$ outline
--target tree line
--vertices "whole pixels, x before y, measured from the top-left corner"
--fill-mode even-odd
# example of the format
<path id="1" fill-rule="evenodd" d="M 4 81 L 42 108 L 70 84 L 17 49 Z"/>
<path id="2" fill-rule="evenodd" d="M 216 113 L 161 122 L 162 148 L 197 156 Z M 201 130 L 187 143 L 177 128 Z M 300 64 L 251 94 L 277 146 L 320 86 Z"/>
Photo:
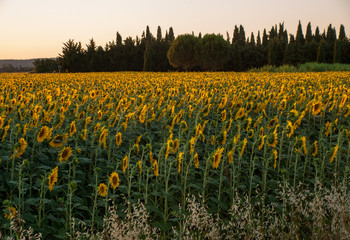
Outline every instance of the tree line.
<path id="1" fill-rule="evenodd" d="M 123 40 L 122 36 L 117 31 L 115 40 L 107 43 L 104 47 L 97 45 L 92 38 L 85 47 L 71 39 L 63 44 L 62 52 L 57 59 L 61 71 L 68 72 L 130 71 L 165 71 L 184 70 L 199 71 L 203 70 L 242 71 L 269 65 L 278 67 L 285 64 L 294 66 L 308 62 L 331 63 L 350 63 L 350 42 L 345 33 L 344 25 L 340 25 L 338 36 L 335 28 L 330 23 L 328 28 L 321 33 L 318 26 L 313 32 L 310 21 L 307 26 L 304 36 L 300 20 L 295 34 L 289 34 L 282 23 L 271 27 L 270 31 L 264 29 L 261 34 L 259 30 L 256 37 L 253 32 L 247 38 L 243 26 L 234 26 L 232 38 L 227 31 L 225 40 L 223 35 L 207 34 L 202 37 L 201 32 L 197 35 L 191 34 L 179 35 L 176 39 L 172 27 L 163 35 L 159 25 L 155 36 L 151 33 L 148 25 L 140 37 L 135 38 L 129 37 Z M 52 62 L 46 65 L 57 67 Z M 36 66 L 36 70 L 41 66 L 40 62 Z"/>

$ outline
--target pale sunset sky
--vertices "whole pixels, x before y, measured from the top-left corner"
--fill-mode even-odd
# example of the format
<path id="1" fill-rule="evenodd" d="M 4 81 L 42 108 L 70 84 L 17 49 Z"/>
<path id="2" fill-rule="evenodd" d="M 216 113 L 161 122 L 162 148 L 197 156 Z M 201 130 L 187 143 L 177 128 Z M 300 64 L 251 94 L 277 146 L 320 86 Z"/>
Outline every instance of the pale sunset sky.
<path id="1" fill-rule="evenodd" d="M 234 26 L 242 24 L 248 38 L 252 31 L 256 38 L 258 30 L 262 32 L 265 27 L 268 32 L 273 25 L 284 22 L 288 34 L 296 34 L 298 22 L 300 19 L 305 34 L 307 24 L 311 21 L 312 31 L 319 25 L 321 34 L 331 23 L 335 28 L 338 36 L 340 24 L 345 26 L 346 35 L 350 37 L 350 0 L 239 0 L 179 0 L 175 1 L 165 0 L 98 0 L 0 0 L 0 59 L 21 59 L 55 57 L 61 52 L 63 43 L 71 39 L 81 42 L 85 46 L 92 37 L 98 45 L 104 46 L 107 42 L 115 40 L 117 30 L 124 39 L 129 36 L 133 38 L 141 35 L 148 24 L 153 35 L 156 35 L 157 26 L 161 26 L 163 37 L 168 27 L 173 27 L 175 35 L 194 32 L 197 36 L 199 32 L 203 34 L 210 33 L 222 34 L 225 39 L 227 30 L 232 38 Z"/>

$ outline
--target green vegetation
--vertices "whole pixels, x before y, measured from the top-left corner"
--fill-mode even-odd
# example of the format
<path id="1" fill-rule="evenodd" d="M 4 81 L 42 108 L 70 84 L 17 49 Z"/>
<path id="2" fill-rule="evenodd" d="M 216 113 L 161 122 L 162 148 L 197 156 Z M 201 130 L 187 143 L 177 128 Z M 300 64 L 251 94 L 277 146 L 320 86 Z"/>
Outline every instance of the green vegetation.
<path id="1" fill-rule="evenodd" d="M 278 67 L 269 65 L 266 65 L 260 68 L 255 68 L 248 70 L 251 72 L 316 72 L 337 71 L 350 71 L 350 64 L 338 64 L 340 63 L 333 64 L 323 63 L 311 62 L 307 62 L 309 63 L 305 63 L 298 66 L 288 65 L 283 65 Z"/>
<path id="2" fill-rule="evenodd" d="M 313 33 L 311 23 L 307 24 L 305 36 L 300 21 L 295 36 L 288 33 L 283 24 L 272 26 L 269 32 L 264 28 L 262 38 L 258 30 L 257 38 L 252 32 L 247 38 L 243 25 L 234 26 L 232 38 L 228 32 L 225 41 L 221 35 L 207 34 L 202 38 L 201 32 L 196 37 L 194 33 L 178 36 L 176 43 L 173 30 L 171 26 L 164 36 L 159 26 L 155 38 L 151 32 L 148 26 L 141 36 L 134 39 L 129 37 L 124 40 L 121 35 L 117 32 L 115 40 L 107 43 L 104 47 L 96 45 L 93 39 L 85 47 L 79 42 L 75 42 L 71 39 L 64 43 L 58 62 L 63 71 L 72 72 L 130 71 L 172 71 L 176 70 L 195 71 L 245 71 L 262 68 L 267 65 L 275 66 L 267 68 L 278 69 L 282 66 L 282 70 L 273 71 L 286 71 L 284 65 L 298 66 L 309 62 L 345 64 L 350 64 L 350 42 L 346 35 L 344 26 L 340 25 L 338 37 L 335 28 L 330 24 L 322 34 L 317 26 Z M 289 72 L 295 68 L 288 68 Z"/>

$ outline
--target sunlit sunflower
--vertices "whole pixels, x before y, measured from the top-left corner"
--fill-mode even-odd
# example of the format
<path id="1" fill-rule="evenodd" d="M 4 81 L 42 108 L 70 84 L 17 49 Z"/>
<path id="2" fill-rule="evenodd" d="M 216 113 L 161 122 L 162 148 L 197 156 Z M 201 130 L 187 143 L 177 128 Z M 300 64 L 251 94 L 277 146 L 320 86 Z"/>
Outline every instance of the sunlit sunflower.
<path id="1" fill-rule="evenodd" d="M 336 157 L 339 147 L 338 144 L 333 148 L 332 154 L 330 158 L 330 163 L 332 163 Z"/>
<path id="2" fill-rule="evenodd" d="M 11 219 L 17 216 L 16 215 L 17 212 L 15 208 L 11 206 L 12 207 L 10 207 L 6 210 L 8 211 L 4 213 L 4 217 L 7 219 Z"/>
<path id="3" fill-rule="evenodd" d="M 52 147 L 59 148 L 63 147 L 63 145 L 67 142 L 68 136 L 68 134 L 66 133 L 62 135 L 57 135 L 53 138 L 49 144 Z"/>
<path id="4" fill-rule="evenodd" d="M 128 166 L 128 155 L 125 155 L 125 156 L 122 161 L 122 166 L 123 164 L 122 169 L 123 167 L 123 172 L 125 172 Z"/>
<path id="5" fill-rule="evenodd" d="M 226 144 L 227 137 L 227 133 L 226 128 L 223 132 L 223 138 L 221 144 L 224 145 Z"/>
<path id="6" fill-rule="evenodd" d="M 72 150 L 70 146 L 64 148 L 63 149 L 59 155 L 59 160 L 60 162 L 65 161 L 67 161 L 71 155 L 72 154 Z"/>
<path id="7" fill-rule="evenodd" d="M 225 148 L 221 147 L 219 148 L 215 151 L 215 152 L 213 156 L 213 168 L 217 169 L 220 163 L 223 151 L 225 150 L 223 149 Z"/>
<path id="8" fill-rule="evenodd" d="M 141 176 L 142 172 L 142 163 L 140 159 L 137 163 L 137 165 L 139 169 L 139 173 Z"/>
<path id="9" fill-rule="evenodd" d="M 76 128 L 75 121 L 71 122 L 69 130 L 69 135 L 71 138 L 74 134 L 75 132 L 76 134 Z"/>
<path id="10" fill-rule="evenodd" d="M 106 148 L 106 141 L 108 134 L 108 129 L 103 129 L 99 137 L 99 143 L 102 144 L 103 144 L 103 148 Z"/>
<path id="11" fill-rule="evenodd" d="M 114 190 L 119 186 L 120 182 L 119 176 L 118 173 L 114 172 L 112 172 L 109 178 L 109 180 L 111 188 L 115 189 Z"/>
<path id="12" fill-rule="evenodd" d="M 178 159 L 177 157 L 178 163 L 178 173 L 182 172 L 181 171 L 181 166 L 183 158 L 183 154 L 185 153 L 180 151 L 178 155 Z"/>
<path id="13" fill-rule="evenodd" d="M 227 154 L 228 160 L 230 165 L 232 163 L 234 158 L 233 159 L 234 149 L 233 147 Z"/>
<path id="14" fill-rule="evenodd" d="M 271 119 L 267 125 L 267 129 L 268 127 L 269 129 L 273 127 L 273 126 L 279 122 L 276 116 L 272 119 Z"/>
<path id="15" fill-rule="evenodd" d="M 198 153 L 195 153 L 194 158 L 194 162 L 195 168 L 197 168 L 198 170 L 199 164 Z"/>
<path id="16" fill-rule="evenodd" d="M 58 166 L 56 166 L 52 171 L 49 176 L 48 178 L 49 190 L 52 191 L 53 189 L 53 187 L 58 180 Z"/>
<path id="17" fill-rule="evenodd" d="M 149 154 L 150 162 L 152 165 L 154 161 L 152 150 L 151 150 Z"/>
<path id="18" fill-rule="evenodd" d="M 267 139 L 267 145 L 271 147 L 276 148 L 278 141 L 277 133 L 275 130 L 273 133 L 269 134 L 268 138 Z"/>
<path id="19" fill-rule="evenodd" d="M 241 149 L 239 155 L 242 156 L 246 147 L 247 141 L 247 139 L 245 138 L 242 143 Z"/>
<path id="20" fill-rule="evenodd" d="M 294 134 L 294 127 L 291 121 L 288 120 L 287 123 L 285 131 L 287 135 L 288 139 L 289 138 Z"/>
<path id="21" fill-rule="evenodd" d="M 250 140 L 254 135 L 254 129 L 249 129 L 249 130 L 247 135 Z"/>
<path id="22" fill-rule="evenodd" d="M 159 176 L 159 172 L 158 167 L 157 160 L 154 160 L 152 165 L 153 167 L 153 171 L 155 176 Z"/>
<path id="23" fill-rule="evenodd" d="M 28 144 L 27 143 L 24 138 L 20 138 L 19 143 L 19 148 L 16 149 L 16 154 L 14 155 L 18 158 L 25 152 L 25 148 L 26 149 Z"/>
<path id="24" fill-rule="evenodd" d="M 300 139 L 302 143 L 302 146 L 304 154 L 307 155 L 308 151 L 306 145 L 306 137 L 304 136 L 303 135 Z"/>
<path id="25" fill-rule="evenodd" d="M 191 137 L 190 142 L 190 154 L 193 154 L 194 152 L 196 141 L 196 137 L 192 136 L 194 137 Z"/>
<path id="26" fill-rule="evenodd" d="M 102 118 L 103 114 L 101 110 L 99 110 L 97 114 L 97 118 L 100 120 L 102 120 Z"/>
<path id="27" fill-rule="evenodd" d="M 312 114 L 315 115 L 320 115 L 322 108 L 322 103 L 320 102 L 318 102 L 314 104 L 312 108 Z"/>
<path id="28" fill-rule="evenodd" d="M 273 155 L 274 163 L 273 167 L 275 170 L 277 165 L 278 151 L 276 149 L 273 149 L 272 153 Z"/>
<path id="29" fill-rule="evenodd" d="M 115 136 L 115 138 L 117 146 L 120 146 L 122 142 L 122 135 L 119 131 Z"/>
<path id="30" fill-rule="evenodd" d="M 0 117 L 0 129 L 3 127 L 4 123 L 4 118 Z"/>
<path id="31" fill-rule="evenodd" d="M 107 195 L 108 191 L 107 185 L 104 183 L 100 183 L 99 187 L 98 188 L 98 194 L 103 197 L 105 197 Z"/>
<path id="32" fill-rule="evenodd" d="M 226 109 L 222 111 L 221 114 L 221 121 L 225 121 L 226 119 L 227 114 L 226 113 Z"/>
<path id="33" fill-rule="evenodd" d="M 237 120 L 243 117 L 245 113 L 245 108 L 243 107 L 241 107 L 237 112 L 235 116 L 235 120 Z"/>
<path id="34" fill-rule="evenodd" d="M 37 136 L 37 141 L 40 143 L 44 141 L 47 137 L 49 133 L 49 128 L 47 126 L 43 126 L 39 132 Z"/>

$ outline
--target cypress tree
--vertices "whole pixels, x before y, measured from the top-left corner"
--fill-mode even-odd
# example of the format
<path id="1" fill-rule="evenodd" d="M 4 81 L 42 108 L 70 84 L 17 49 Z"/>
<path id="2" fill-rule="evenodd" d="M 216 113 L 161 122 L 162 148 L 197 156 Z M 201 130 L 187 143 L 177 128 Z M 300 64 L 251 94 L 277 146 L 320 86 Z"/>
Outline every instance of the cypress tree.
<path id="1" fill-rule="evenodd" d="M 268 43 L 268 36 L 266 32 L 266 29 L 264 29 L 263 34 L 262 41 L 262 45 L 265 49 L 267 47 Z"/>
<path id="2" fill-rule="evenodd" d="M 122 44 L 122 38 L 120 34 L 119 33 L 118 31 L 116 34 L 116 44 L 117 46 L 121 46 Z"/>
<path id="3" fill-rule="evenodd" d="M 341 40 L 345 40 L 346 39 L 345 28 L 343 24 L 340 25 L 339 35 L 338 39 Z"/>
<path id="4" fill-rule="evenodd" d="M 169 41 L 171 44 L 172 40 L 173 42 L 175 38 L 173 29 L 171 26 L 169 29 Z"/>
<path id="5" fill-rule="evenodd" d="M 320 30 L 319 32 L 319 27 L 317 26 L 315 30 L 314 39 L 316 42 L 317 43 L 319 43 L 321 39 Z"/>
<path id="6" fill-rule="evenodd" d="M 239 40 L 239 30 L 236 24 L 234 28 L 233 37 L 232 44 Z"/>
<path id="7" fill-rule="evenodd" d="M 307 26 L 305 38 L 306 40 L 306 42 L 311 42 L 313 37 L 312 35 L 311 22 L 309 22 Z"/>
<path id="8" fill-rule="evenodd" d="M 258 31 L 257 40 L 257 46 L 261 46 L 261 40 L 260 35 L 260 31 Z"/>
<path id="9" fill-rule="evenodd" d="M 162 39 L 162 35 L 161 28 L 162 27 L 158 26 L 157 31 L 157 40 L 159 43 Z"/>
<path id="10" fill-rule="evenodd" d="M 305 42 L 304 35 L 303 36 L 302 28 L 300 20 L 299 21 L 299 22 L 296 35 L 296 42 L 297 46 L 303 46 Z"/>

